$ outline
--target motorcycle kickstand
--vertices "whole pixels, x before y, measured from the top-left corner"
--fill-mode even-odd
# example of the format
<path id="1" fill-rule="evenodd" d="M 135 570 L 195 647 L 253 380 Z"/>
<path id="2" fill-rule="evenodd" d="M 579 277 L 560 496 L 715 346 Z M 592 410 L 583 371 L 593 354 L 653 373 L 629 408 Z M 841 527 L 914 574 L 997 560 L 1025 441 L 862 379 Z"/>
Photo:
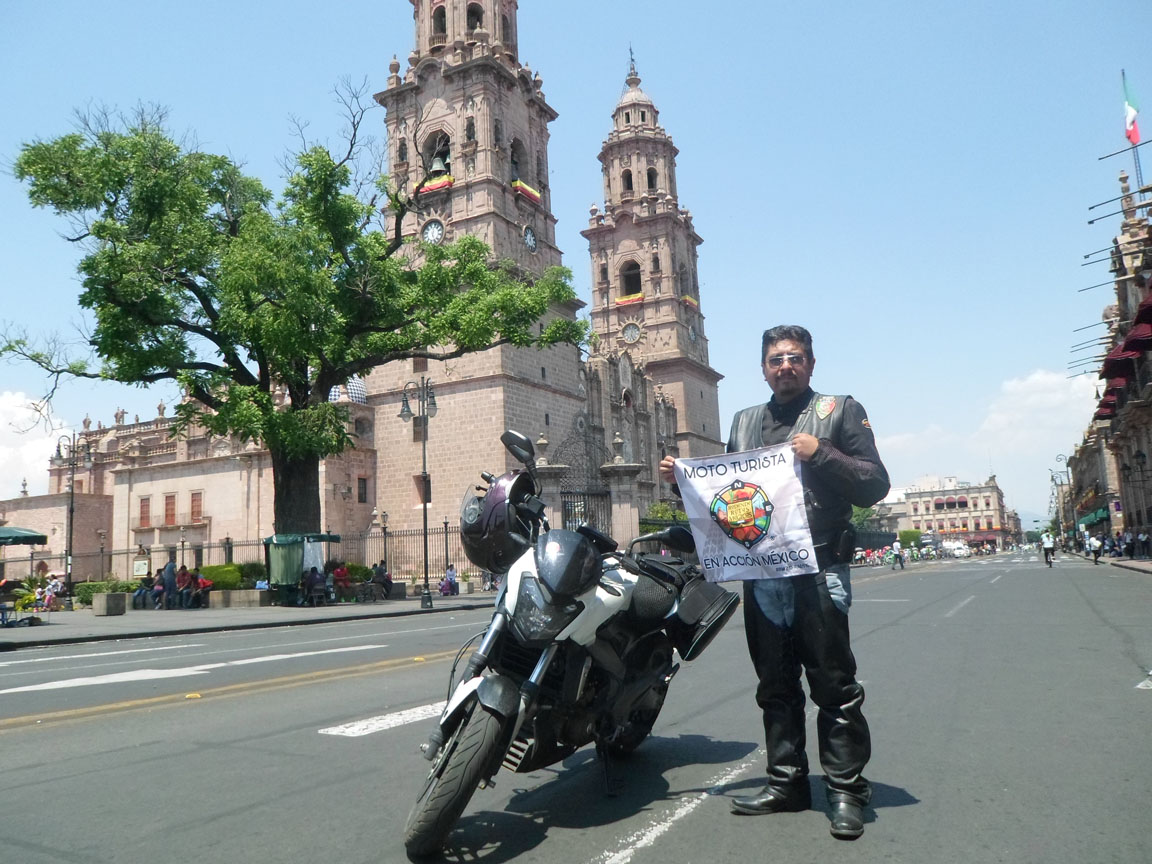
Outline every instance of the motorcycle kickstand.
<path id="1" fill-rule="evenodd" d="M 612 757 L 604 743 L 599 740 L 596 745 L 596 753 L 602 767 L 606 797 L 612 798 L 617 797 L 619 791 L 623 786 L 623 782 L 617 783 L 615 780 L 612 769 Z"/>

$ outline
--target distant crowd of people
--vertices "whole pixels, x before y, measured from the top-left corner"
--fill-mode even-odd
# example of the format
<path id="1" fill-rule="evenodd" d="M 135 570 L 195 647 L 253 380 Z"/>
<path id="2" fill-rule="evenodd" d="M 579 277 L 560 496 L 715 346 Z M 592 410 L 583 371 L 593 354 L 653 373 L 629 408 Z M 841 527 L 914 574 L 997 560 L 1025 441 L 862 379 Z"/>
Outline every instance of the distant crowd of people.
<path id="1" fill-rule="evenodd" d="M 170 561 L 162 568 L 158 568 L 153 575 L 146 575 L 141 578 L 139 586 L 133 594 L 133 609 L 145 609 L 150 603 L 154 609 L 187 609 L 206 608 L 208 604 L 208 595 L 213 586 L 213 582 L 202 575 L 198 567 L 194 567 L 190 572 L 184 564 L 177 568 L 174 561 Z"/>
<path id="2" fill-rule="evenodd" d="M 1100 557 L 1111 558 L 1147 559 L 1152 558 L 1152 534 L 1142 530 L 1134 534 L 1130 529 L 1123 532 L 1117 531 L 1113 534 L 1098 532 L 1094 535 L 1089 535 L 1084 539 L 1076 537 L 1076 551 L 1092 558 L 1094 563 L 1098 564 Z"/>
<path id="3" fill-rule="evenodd" d="M 393 587 L 393 579 L 383 559 L 371 568 L 372 576 L 358 588 L 349 574 L 347 562 L 328 562 L 322 573 L 318 567 L 313 566 L 300 577 L 297 605 L 314 605 L 318 602 L 351 602 L 359 600 L 377 600 L 390 598 Z"/>

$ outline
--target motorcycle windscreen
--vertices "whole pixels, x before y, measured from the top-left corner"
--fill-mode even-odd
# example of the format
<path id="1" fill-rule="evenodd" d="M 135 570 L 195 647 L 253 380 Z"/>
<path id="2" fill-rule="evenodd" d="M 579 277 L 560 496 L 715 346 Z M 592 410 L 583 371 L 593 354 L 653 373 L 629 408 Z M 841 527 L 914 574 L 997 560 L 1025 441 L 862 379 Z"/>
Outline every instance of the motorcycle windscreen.
<path id="1" fill-rule="evenodd" d="M 603 571 L 602 559 L 592 542 L 582 535 L 573 531 L 554 529 L 543 535 L 537 540 L 536 557 L 537 570 L 540 580 L 555 597 L 574 597 L 580 595 L 597 583 Z"/>

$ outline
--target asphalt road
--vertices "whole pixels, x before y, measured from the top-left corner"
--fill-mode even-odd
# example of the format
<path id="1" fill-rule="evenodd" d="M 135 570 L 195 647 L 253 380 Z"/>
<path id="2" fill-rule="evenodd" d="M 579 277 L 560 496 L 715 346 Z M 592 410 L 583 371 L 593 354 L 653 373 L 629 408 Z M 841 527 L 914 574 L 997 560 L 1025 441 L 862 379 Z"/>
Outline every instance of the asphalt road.
<path id="1" fill-rule="evenodd" d="M 856 572 L 852 624 L 875 750 L 868 774 L 876 789 L 865 835 L 850 844 L 829 837 L 819 773 L 812 779 L 816 810 L 768 817 L 731 816 L 727 798 L 760 788 L 763 769 L 762 737 L 739 614 L 700 660 L 681 669 L 652 738 L 618 771 L 616 795 L 606 795 L 603 773 L 590 748 L 547 770 L 527 775 L 499 774 L 495 788 L 478 791 L 451 840 L 448 861 L 643 864 L 737 860 L 901 862 L 1152 862 L 1145 820 L 1152 787 L 1152 749 L 1149 745 L 1152 577 L 1067 557 L 1050 570 L 1033 556 L 1007 556 Z M 403 822 L 427 765 L 419 755 L 458 644 L 483 628 L 488 615 L 480 611 L 339 624 L 52 647 L 0 655 L 0 863 L 169 862 L 401 862 Z"/>

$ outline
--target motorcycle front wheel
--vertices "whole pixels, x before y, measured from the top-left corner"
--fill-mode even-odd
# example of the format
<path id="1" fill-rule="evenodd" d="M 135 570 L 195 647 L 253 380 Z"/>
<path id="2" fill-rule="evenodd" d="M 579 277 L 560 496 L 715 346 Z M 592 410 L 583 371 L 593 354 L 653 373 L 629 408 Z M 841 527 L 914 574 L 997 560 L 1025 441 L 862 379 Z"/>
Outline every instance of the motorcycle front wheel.
<path id="1" fill-rule="evenodd" d="M 445 744 L 408 818 L 405 831 L 404 844 L 409 854 L 415 857 L 431 856 L 440 852 L 446 839 L 486 773 L 494 766 L 504 721 L 474 700 L 467 716 L 461 722 Z"/>

